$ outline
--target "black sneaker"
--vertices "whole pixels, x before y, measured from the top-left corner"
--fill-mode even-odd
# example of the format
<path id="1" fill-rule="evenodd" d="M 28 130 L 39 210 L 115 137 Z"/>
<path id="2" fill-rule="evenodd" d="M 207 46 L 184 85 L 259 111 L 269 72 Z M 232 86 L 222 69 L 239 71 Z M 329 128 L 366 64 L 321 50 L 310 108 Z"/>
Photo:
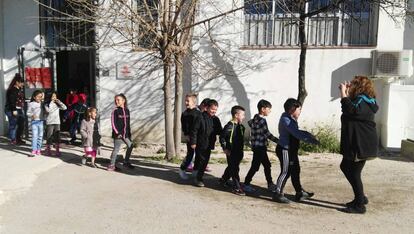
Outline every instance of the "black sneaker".
<path id="1" fill-rule="evenodd" d="M 366 209 L 365 205 L 355 205 L 348 207 L 347 207 L 339 210 L 345 213 L 359 214 L 363 214 L 366 213 Z"/>
<path id="2" fill-rule="evenodd" d="M 355 205 L 356 204 L 356 200 L 355 199 L 353 200 L 352 201 L 345 204 L 347 207 L 350 207 Z M 365 196 L 364 195 L 363 205 L 367 205 L 369 202 L 368 198 Z"/>
<path id="3" fill-rule="evenodd" d="M 131 164 L 132 163 L 126 162 L 128 163 L 123 163 L 123 167 L 130 169 L 134 169 L 136 167 Z"/>
<path id="4" fill-rule="evenodd" d="M 233 187 L 233 182 L 229 180 L 225 181 L 221 178 L 219 180 L 219 184 L 225 188 L 229 188 Z"/>
<path id="5" fill-rule="evenodd" d="M 303 201 L 314 196 L 314 193 L 312 192 L 308 192 L 304 190 L 301 191 L 303 192 L 297 193 L 296 192 L 295 199 L 297 201 Z"/>
<path id="6" fill-rule="evenodd" d="M 288 204 L 291 202 L 289 199 L 284 196 L 285 195 L 277 192 L 274 192 L 273 197 L 272 195 L 272 200 L 279 203 Z"/>

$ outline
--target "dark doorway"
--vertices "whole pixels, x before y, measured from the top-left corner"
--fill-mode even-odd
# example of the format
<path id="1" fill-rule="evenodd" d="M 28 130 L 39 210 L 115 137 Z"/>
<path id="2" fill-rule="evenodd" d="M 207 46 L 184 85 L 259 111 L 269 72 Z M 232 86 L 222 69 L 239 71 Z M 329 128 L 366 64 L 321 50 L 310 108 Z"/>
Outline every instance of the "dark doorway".
<path id="1" fill-rule="evenodd" d="M 66 99 L 66 95 L 68 94 L 70 89 L 74 89 L 79 93 L 85 93 L 87 96 L 87 102 L 88 106 L 96 106 L 96 97 L 95 62 L 95 50 L 82 50 L 80 51 L 61 51 L 56 53 L 56 57 L 57 91 L 59 95 L 59 99 L 63 101 Z"/>

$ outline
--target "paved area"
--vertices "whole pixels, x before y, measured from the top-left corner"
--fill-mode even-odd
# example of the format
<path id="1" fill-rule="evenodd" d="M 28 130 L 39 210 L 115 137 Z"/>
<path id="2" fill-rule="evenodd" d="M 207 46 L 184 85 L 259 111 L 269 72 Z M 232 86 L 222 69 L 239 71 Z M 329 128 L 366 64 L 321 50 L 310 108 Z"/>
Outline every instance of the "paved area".
<path id="1" fill-rule="evenodd" d="M 65 147 L 62 158 L 44 157 L 27 158 L 28 146 L 18 147 L 11 147 L 4 141 L 0 141 L 0 233 L 276 233 L 280 232 L 291 233 L 414 233 L 414 162 L 409 162 L 397 157 L 390 157 L 369 161 L 364 172 L 365 189 L 370 201 L 366 215 L 351 215 L 342 213 L 336 210 L 352 199 L 352 191 L 339 169 L 340 156 L 331 154 L 315 154 L 301 157 L 302 175 L 302 182 L 305 188 L 316 193 L 314 199 L 301 203 L 283 205 L 271 202 L 271 193 L 265 190 L 265 181 L 262 169 L 255 176 L 253 182 L 258 190 L 255 194 L 243 197 L 237 196 L 218 186 L 217 181 L 224 169 L 225 165 L 217 164 L 210 165 L 213 171 L 206 177 L 206 188 L 196 188 L 187 181 L 181 181 L 177 174 L 177 165 L 150 160 L 139 149 L 135 151 L 133 163 L 137 166 L 134 170 L 123 170 L 119 172 L 107 172 L 104 167 L 108 161 L 111 148 L 103 148 L 101 157 L 98 161 L 102 168 L 98 169 L 80 165 L 81 148 Z M 272 173 L 275 178 L 279 172 L 279 164 L 271 153 L 273 164 Z M 242 179 L 250 166 L 247 162 L 241 168 Z M 294 193 L 289 181 L 286 190 L 289 195 Z M 246 158 L 250 159 L 251 155 L 247 153 Z"/>

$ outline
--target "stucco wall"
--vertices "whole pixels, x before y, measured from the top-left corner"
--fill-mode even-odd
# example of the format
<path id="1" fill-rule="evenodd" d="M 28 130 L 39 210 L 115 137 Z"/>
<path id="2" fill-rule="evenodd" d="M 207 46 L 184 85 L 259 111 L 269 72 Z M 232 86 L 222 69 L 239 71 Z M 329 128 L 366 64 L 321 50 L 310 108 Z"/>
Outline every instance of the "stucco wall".
<path id="1" fill-rule="evenodd" d="M 201 36 L 207 26 L 202 24 L 195 32 L 194 49 L 197 53 L 197 57 L 191 57 L 192 65 L 186 64 L 185 91 L 200 91 L 200 99 L 207 97 L 216 98 L 220 103 L 218 114 L 224 124 L 230 117 L 230 109 L 232 105 L 239 104 L 248 108 L 247 117 L 250 118 L 257 112 L 256 107 L 257 101 L 263 98 L 271 101 L 274 107 L 268 121 L 271 131 L 277 133 L 276 124 L 281 113 L 283 102 L 289 97 L 297 97 L 297 77 L 299 49 L 279 50 L 240 50 L 243 35 L 242 10 L 228 15 L 220 20 L 212 21 L 210 26 L 214 28 L 212 35 L 221 49 L 210 43 L 208 38 Z M 101 126 L 103 135 L 110 135 L 110 113 L 114 106 L 113 98 L 116 93 L 125 93 L 128 99 L 132 120 L 134 136 L 143 141 L 163 142 L 164 137 L 162 75 L 158 60 L 153 58 L 142 59 L 147 53 L 130 52 L 130 47 L 123 52 L 109 48 L 100 48 L 98 52 L 100 73 L 99 82 L 100 87 L 98 107 L 101 115 Z M 323 123 L 339 128 L 340 111 L 337 88 L 339 82 L 350 79 L 357 74 L 370 74 L 371 64 L 370 58 L 372 49 L 389 50 L 414 49 L 413 28 L 404 22 L 396 23 L 381 10 L 379 18 L 377 47 L 361 49 L 309 49 L 306 70 L 308 95 L 300 121 L 301 126 L 311 127 Z M 6 88 L 17 69 L 16 51 L 18 46 L 39 47 L 39 39 L 38 6 L 31 0 L 0 0 L 2 5 L 1 18 L 4 33 L 0 37 L 0 54 L 3 58 L 2 63 L 1 84 Z M 217 8 L 222 12 L 232 7 L 233 2 L 241 3 L 241 1 L 216 1 L 213 8 L 210 0 L 200 7 L 200 19 L 217 13 Z M 120 65 L 136 61 L 136 80 L 116 80 L 116 64 Z M 101 73 L 105 69 L 109 70 L 109 74 Z M 1 114 L 0 121 L 5 120 Z"/>
<path id="2" fill-rule="evenodd" d="M 39 12 L 37 4 L 32 0 L 21 0 L 17 1 L 13 0 L 1 0 L 0 16 L 2 25 L 3 30 L 0 35 L 0 45 L 3 48 L 0 54 L 2 61 L 2 71 L 0 74 L 0 78 L 2 81 L 1 85 L 6 89 L 14 75 L 18 71 L 17 62 L 17 48 L 23 46 L 27 48 L 38 47 L 39 45 L 39 33 L 38 12 Z M 26 53 L 26 58 L 33 64 L 39 62 L 37 54 Z M 3 89 L 1 101 L 0 113 L 4 113 L 5 92 Z M 4 123 L 6 117 L 2 114 L 0 116 L 0 123 Z M 4 132 L 6 129 L 4 124 L 2 124 L 0 128 L 0 132 Z"/>

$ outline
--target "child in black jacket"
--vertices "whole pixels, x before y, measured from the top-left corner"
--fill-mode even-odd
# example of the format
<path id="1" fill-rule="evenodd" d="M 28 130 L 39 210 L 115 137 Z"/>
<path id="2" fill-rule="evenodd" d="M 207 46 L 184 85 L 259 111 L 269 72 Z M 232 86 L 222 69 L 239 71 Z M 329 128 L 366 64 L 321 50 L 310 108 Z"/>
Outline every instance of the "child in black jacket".
<path id="1" fill-rule="evenodd" d="M 114 138 L 114 148 L 111 155 L 111 162 L 107 169 L 109 171 L 113 171 L 117 168 L 115 166 L 118 153 L 122 144 L 124 143 L 127 145 L 127 149 L 124 161 L 123 166 L 132 170 L 135 167 L 129 162 L 133 147 L 133 144 L 131 140 L 130 117 L 130 113 L 127 107 L 127 100 L 124 94 L 117 94 L 115 98 L 116 109 L 112 112 L 111 116 L 112 132 L 112 138 Z"/>
<path id="2" fill-rule="evenodd" d="M 245 117 L 245 109 L 240 106 L 233 106 L 231 110 L 232 120 L 227 123 L 224 127 L 222 132 L 220 136 L 220 143 L 226 156 L 228 165 L 225 171 L 220 180 L 220 184 L 225 185 L 231 177 L 233 181 L 233 193 L 240 195 L 245 195 L 245 194 L 240 184 L 239 170 L 240 170 L 239 166 L 242 159 L 243 159 L 244 137 L 245 128 L 242 123 Z"/>
<path id="3" fill-rule="evenodd" d="M 197 143 L 190 146 L 196 151 L 195 164 L 193 173 L 196 177 L 194 181 L 196 186 L 200 187 L 204 187 L 203 179 L 204 173 L 208 164 L 210 158 L 211 150 L 214 149 L 214 144 L 216 140 L 216 136 L 221 134 L 221 130 L 222 130 L 220 121 L 214 120 L 214 117 L 216 113 L 218 108 L 218 104 L 216 100 L 210 99 L 207 105 L 208 106 L 207 111 L 202 113 L 201 118 L 197 118 L 194 128 L 190 134 L 190 138 L 193 139 Z"/>
<path id="4" fill-rule="evenodd" d="M 186 173 L 186 169 L 188 168 L 192 161 L 195 151 L 191 146 L 196 144 L 195 139 L 189 135 L 193 130 L 196 122 L 198 118 L 201 118 L 201 112 L 197 109 L 196 103 L 197 95 L 192 93 L 186 95 L 185 104 L 187 109 L 182 113 L 181 118 L 182 129 L 187 147 L 187 154 L 180 166 L 179 174 L 182 179 L 189 179 Z"/>

